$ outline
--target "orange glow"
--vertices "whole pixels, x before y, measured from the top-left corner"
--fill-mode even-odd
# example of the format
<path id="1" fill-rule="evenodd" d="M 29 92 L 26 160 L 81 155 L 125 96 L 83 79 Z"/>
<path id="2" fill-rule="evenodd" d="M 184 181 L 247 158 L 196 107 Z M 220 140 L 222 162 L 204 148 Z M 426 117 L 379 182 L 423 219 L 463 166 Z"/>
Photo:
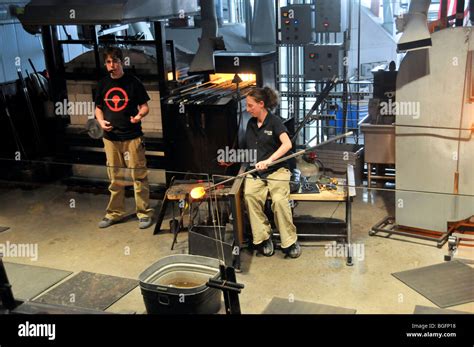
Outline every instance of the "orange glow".
<path id="1" fill-rule="evenodd" d="M 167 79 L 168 81 L 172 81 L 173 79 L 173 72 L 168 72 L 167 75 Z M 179 71 L 176 71 L 176 79 L 180 78 L 179 77 Z"/>
<path id="2" fill-rule="evenodd" d="M 196 200 L 199 199 L 200 199 L 205 196 L 206 192 L 204 188 L 202 187 L 196 187 L 192 189 L 190 193 L 191 198 Z"/>
<path id="3" fill-rule="evenodd" d="M 236 74 L 230 73 L 219 73 L 215 74 L 210 74 L 209 76 L 211 81 L 218 84 L 227 82 L 232 81 L 235 75 Z M 256 75 L 254 74 L 248 74 L 240 73 L 239 76 L 242 80 L 244 82 L 256 82 Z"/>

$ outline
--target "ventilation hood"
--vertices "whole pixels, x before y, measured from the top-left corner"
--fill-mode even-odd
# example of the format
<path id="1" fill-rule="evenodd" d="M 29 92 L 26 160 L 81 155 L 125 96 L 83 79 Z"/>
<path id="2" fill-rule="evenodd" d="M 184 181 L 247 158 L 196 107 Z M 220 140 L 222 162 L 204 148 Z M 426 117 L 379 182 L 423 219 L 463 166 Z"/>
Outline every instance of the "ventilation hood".
<path id="1" fill-rule="evenodd" d="M 21 22 L 26 25 L 81 25 L 126 23 L 144 21 L 159 20 L 198 13 L 199 9 L 197 0 L 96 0 L 92 1 L 70 0 L 32 0 L 25 7 Z"/>

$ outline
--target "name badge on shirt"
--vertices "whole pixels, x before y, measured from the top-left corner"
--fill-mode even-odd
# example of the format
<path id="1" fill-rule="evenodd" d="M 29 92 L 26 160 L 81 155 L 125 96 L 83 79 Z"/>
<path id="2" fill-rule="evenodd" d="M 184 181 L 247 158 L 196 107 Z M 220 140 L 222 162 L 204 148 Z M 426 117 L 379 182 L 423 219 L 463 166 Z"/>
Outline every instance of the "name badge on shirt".
<path id="1" fill-rule="evenodd" d="M 271 136 L 273 133 L 271 130 L 264 130 L 264 133 L 267 135 Z"/>

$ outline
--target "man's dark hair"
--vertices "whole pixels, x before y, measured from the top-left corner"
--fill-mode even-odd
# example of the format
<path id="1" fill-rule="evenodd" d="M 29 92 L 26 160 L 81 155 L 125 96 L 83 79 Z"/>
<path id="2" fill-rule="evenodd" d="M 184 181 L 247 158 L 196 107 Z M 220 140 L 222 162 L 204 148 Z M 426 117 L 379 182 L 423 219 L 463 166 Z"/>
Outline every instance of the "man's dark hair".
<path id="1" fill-rule="evenodd" d="M 104 62 L 109 56 L 113 59 L 117 59 L 123 62 L 123 54 L 121 49 L 117 47 L 106 47 L 103 53 Z"/>

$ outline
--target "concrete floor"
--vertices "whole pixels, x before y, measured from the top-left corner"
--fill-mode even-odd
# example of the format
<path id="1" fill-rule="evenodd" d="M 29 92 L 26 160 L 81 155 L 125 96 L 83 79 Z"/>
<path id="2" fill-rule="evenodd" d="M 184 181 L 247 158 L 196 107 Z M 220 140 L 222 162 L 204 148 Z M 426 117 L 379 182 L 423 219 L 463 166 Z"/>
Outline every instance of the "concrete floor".
<path id="1" fill-rule="evenodd" d="M 368 231 L 372 225 L 389 214 L 393 214 L 394 193 L 370 191 L 360 189 L 353 205 L 353 243 L 362 244 L 365 248 L 364 260 L 355 260 L 354 266 L 346 267 L 345 258 L 325 256 L 325 246 L 329 242 L 319 242 L 304 246 L 302 256 L 296 260 L 284 259 L 280 250 L 271 258 L 252 255 L 244 250 L 242 255 L 244 272 L 237 274 L 237 280 L 246 286 L 240 297 L 242 313 L 261 313 L 274 296 L 356 309 L 358 314 L 382 313 L 393 314 L 412 314 L 416 305 L 437 306 L 395 278 L 390 273 L 441 263 L 447 251 L 447 245 L 439 249 L 430 244 L 412 239 L 399 240 L 368 236 Z M 102 218 L 109 196 L 69 191 L 65 186 L 52 184 L 29 190 L 15 188 L 2 185 L 0 189 L 0 226 L 9 226 L 10 230 L 0 233 L 0 243 L 38 243 L 40 257 L 34 262 L 26 258 L 5 258 L 5 261 L 69 270 L 74 272 L 87 271 L 137 279 L 141 272 L 162 257 L 172 254 L 187 253 L 187 232 L 180 233 L 175 251 L 169 251 L 173 236 L 167 230 L 153 237 L 153 228 L 139 230 L 135 219 L 104 229 L 97 229 L 97 223 Z M 139 286 L 109 308 L 109 312 L 128 313 L 144 313 L 145 309 Z M 345 209 L 341 206 L 335 210 L 336 204 L 318 204 L 300 203 L 295 212 L 323 217 L 342 217 Z M 449 308 L 474 313 L 474 302 Z M 474 259 L 472 249 L 463 249 L 459 256 Z M 129 212 L 134 210 L 134 201 L 127 198 Z"/>

